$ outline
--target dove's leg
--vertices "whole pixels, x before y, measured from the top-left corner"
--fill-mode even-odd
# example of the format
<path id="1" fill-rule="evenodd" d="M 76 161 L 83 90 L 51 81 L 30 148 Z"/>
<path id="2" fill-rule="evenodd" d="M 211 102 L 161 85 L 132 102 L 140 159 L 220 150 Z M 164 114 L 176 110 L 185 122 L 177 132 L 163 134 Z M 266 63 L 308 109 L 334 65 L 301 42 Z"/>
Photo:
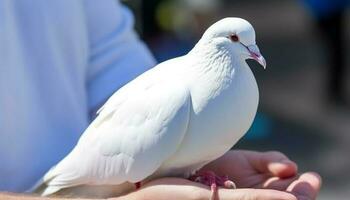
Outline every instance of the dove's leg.
<path id="1" fill-rule="evenodd" d="M 136 189 L 142 188 L 141 187 L 141 182 L 136 182 L 135 185 Z"/>
<path id="2" fill-rule="evenodd" d="M 212 194 L 210 199 L 213 200 L 217 200 L 218 198 L 218 193 L 217 195 L 218 190 L 218 186 L 230 189 L 234 189 L 237 187 L 236 186 L 233 181 L 229 180 L 228 176 L 220 176 L 216 175 L 213 171 L 202 171 L 200 172 L 196 172 L 196 174 L 192 175 L 189 179 L 193 181 L 198 182 L 211 187 Z"/>

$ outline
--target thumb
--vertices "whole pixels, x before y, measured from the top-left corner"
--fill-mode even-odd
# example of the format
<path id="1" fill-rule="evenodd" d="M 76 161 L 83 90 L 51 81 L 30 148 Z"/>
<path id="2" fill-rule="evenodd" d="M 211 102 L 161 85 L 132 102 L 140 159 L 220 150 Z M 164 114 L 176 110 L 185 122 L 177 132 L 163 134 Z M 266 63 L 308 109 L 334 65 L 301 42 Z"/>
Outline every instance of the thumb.
<path id="1" fill-rule="evenodd" d="M 318 174 L 314 172 L 309 172 L 301 175 L 297 180 L 290 184 L 288 188 L 287 189 L 288 192 L 290 192 L 300 199 L 308 200 L 312 200 L 316 199 L 322 184 L 322 179 L 319 174 Z"/>

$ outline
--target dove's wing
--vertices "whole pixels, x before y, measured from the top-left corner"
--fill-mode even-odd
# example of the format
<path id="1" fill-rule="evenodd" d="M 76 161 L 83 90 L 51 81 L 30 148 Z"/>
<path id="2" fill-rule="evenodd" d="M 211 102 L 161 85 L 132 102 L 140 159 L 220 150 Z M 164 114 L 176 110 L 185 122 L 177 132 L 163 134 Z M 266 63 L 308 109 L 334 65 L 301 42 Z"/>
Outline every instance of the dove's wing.
<path id="1" fill-rule="evenodd" d="M 158 169 L 161 164 L 177 150 L 186 132 L 190 114 L 191 104 L 190 95 L 185 86 L 174 82 L 168 79 L 163 77 L 162 80 L 154 81 L 140 81 L 145 83 L 142 88 L 140 83 L 133 83 L 120 93 L 109 100 L 96 119 L 85 132 L 81 138 L 73 151 L 44 177 L 44 182 L 48 187 L 43 194 L 47 195 L 55 192 L 62 188 L 83 184 L 119 184 L 127 181 L 132 182 L 137 182 L 142 180 L 150 175 Z"/>

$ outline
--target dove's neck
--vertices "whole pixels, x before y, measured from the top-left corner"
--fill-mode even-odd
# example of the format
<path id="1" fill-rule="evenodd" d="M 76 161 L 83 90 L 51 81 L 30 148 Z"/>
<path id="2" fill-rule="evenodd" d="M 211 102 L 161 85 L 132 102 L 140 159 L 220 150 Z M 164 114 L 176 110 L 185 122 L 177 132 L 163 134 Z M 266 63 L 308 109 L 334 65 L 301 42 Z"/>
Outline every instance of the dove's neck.
<path id="1" fill-rule="evenodd" d="M 191 75 L 195 77 L 193 84 L 191 84 L 191 94 L 193 101 L 194 111 L 199 112 L 203 109 L 210 99 L 214 98 L 218 95 L 225 89 L 229 87 L 232 81 L 235 76 L 239 76 L 243 73 L 245 73 L 246 69 L 250 70 L 244 60 L 237 55 L 234 54 L 233 50 L 226 47 L 209 43 L 203 43 L 199 42 L 189 53 L 188 55 L 194 63 L 191 66 L 193 74 Z"/>

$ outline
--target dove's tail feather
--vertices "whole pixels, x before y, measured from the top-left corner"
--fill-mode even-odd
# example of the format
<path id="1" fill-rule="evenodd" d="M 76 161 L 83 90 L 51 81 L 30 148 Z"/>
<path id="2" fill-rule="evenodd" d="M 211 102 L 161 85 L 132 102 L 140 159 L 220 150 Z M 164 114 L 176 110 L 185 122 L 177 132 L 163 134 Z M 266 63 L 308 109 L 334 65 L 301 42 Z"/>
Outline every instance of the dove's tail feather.
<path id="1" fill-rule="evenodd" d="M 67 184 L 67 182 L 60 178 L 56 179 L 57 178 L 54 178 L 50 180 L 45 180 L 45 178 L 38 184 L 37 184 L 34 190 L 31 191 L 42 196 L 50 196 L 55 195 L 61 190 L 68 187 L 73 187 L 79 184 Z"/>
<path id="2" fill-rule="evenodd" d="M 124 184 L 116 185 L 82 185 L 64 188 L 63 188 L 59 186 L 49 186 L 45 184 L 43 184 L 38 188 L 37 192 L 42 196 L 58 197 L 65 198 L 98 198 L 96 199 L 104 198 L 108 198 L 115 197 L 126 194 L 133 190 L 135 188 L 134 184 L 130 183 L 122 183 Z"/>
<path id="3" fill-rule="evenodd" d="M 56 166 L 54 166 L 48 171 L 42 179 L 41 179 L 29 190 L 30 192 L 38 194 L 42 196 L 49 196 L 53 194 L 66 187 L 71 187 L 76 185 L 78 184 L 75 184 L 69 183 L 70 177 L 65 176 L 57 173 Z"/>
<path id="4" fill-rule="evenodd" d="M 31 188 L 25 191 L 25 193 L 38 193 L 37 191 L 41 186 L 42 188 L 43 182 L 44 184 L 43 178 L 40 178 Z"/>
<path id="5" fill-rule="evenodd" d="M 83 181 L 75 176 L 72 176 L 72 174 L 62 174 L 58 172 L 57 168 L 52 167 L 42 179 L 40 179 L 30 191 L 30 192 L 38 194 L 42 196 L 49 196 L 69 198 L 106 198 L 119 196 L 127 193 L 136 188 L 133 183 L 126 182 L 118 185 L 83 185 Z"/>
<path id="6" fill-rule="evenodd" d="M 44 178 L 44 181 L 42 185 L 39 186 L 37 191 L 38 191 L 41 196 L 50 196 L 56 193 L 65 188 L 72 187 L 74 187 L 80 184 L 81 184 L 79 180 L 80 179 L 73 178 L 71 177 L 74 177 L 69 174 L 59 174 L 61 175 L 56 175 L 52 177 L 49 177 L 49 179 L 46 179 L 46 175 Z"/>
<path id="7" fill-rule="evenodd" d="M 49 196 L 54 194 L 63 188 L 56 186 L 45 186 L 47 187 L 43 187 L 41 192 L 40 195 L 43 196 Z"/>
<path id="8" fill-rule="evenodd" d="M 54 193 L 53 189 L 49 189 L 47 182 L 49 182 L 53 177 L 52 178 L 48 178 L 48 175 L 52 174 L 53 170 L 54 170 L 55 166 L 51 168 L 44 177 L 37 181 L 37 183 L 30 189 L 27 192 L 38 194 L 42 196 L 45 194 L 50 191 L 50 193 Z M 56 191 L 60 190 L 56 188 Z M 45 192 L 46 190 L 47 192 Z"/>
<path id="9" fill-rule="evenodd" d="M 81 185 L 73 187 L 65 188 L 61 188 L 57 191 L 53 193 L 55 194 L 53 195 L 66 198 L 85 198 L 102 199 L 120 196 L 128 193 L 135 189 L 135 185 L 132 183 L 127 183 L 127 182 L 122 184 L 116 185 Z"/>
<path id="10" fill-rule="evenodd" d="M 25 192 L 30 193 L 34 193 L 41 194 L 42 192 L 47 186 L 46 184 L 47 180 L 45 182 L 45 177 L 41 178 L 30 188 L 30 189 Z M 54 165 L 49 171 L 47 174 L 50 172 L 52 172 L 55 167 Z"/>

